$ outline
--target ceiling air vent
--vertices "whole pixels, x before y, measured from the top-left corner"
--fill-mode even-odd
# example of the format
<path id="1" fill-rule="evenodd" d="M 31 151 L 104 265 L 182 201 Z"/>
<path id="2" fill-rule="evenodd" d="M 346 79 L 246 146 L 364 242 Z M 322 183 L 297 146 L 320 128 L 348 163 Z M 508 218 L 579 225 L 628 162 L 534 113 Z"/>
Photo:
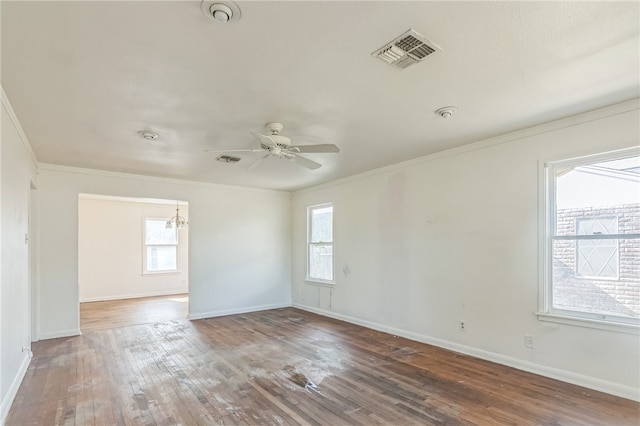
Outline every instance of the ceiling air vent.
<path id="1" fill-rule="evenodd" d="M 236 163 L 240 161 L 241 159 L 240 157 L 236 157 L 225 155 L 221 155 L 215 159 L 219 162 L 228 163 Z"/>
<path id="2" fill-rule="evenodd" d="M 412 29 L 398 37 L 381 48 L 372 53 L 372 56 L 376 57 L 397 69 L 404 69 L 423 60 L 425 58 L 433 53 L 437 50 L 442 50 L 440 47 Z"/>

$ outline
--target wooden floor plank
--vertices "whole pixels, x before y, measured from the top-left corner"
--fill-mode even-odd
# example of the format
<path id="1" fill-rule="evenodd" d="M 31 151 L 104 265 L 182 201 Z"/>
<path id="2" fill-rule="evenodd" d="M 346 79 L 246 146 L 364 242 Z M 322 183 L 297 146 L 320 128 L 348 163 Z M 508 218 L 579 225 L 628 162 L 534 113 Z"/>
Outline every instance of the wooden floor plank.
<path id="1" fill-rule="evenodd" d="M 291 308 L 193 321 L 174 319 L 128 326 L 109 319 L 110 327 L 102 327 L 96 322 L 80 336 L 36 342 L 33 346 L 34 356 L 8 417 L 6 425 L 271 425 L 493 425 L 638 425 L 640 421 L 640 403 L 583 388 Z M 142 321 L 153 316 L 133 315 Z M 112 309 L 116 304 L 111 303 L 103 309 Z"/>

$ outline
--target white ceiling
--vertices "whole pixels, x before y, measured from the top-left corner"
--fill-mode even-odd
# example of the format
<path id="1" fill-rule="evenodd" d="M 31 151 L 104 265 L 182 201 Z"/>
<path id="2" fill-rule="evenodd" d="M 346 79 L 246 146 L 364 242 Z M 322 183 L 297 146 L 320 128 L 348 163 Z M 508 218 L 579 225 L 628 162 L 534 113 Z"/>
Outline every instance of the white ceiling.
<path id="1" fill-rule="evenodd" d="M 229 184 L 290 190 L 324 182 L 637 97 L 639 92 L 640 2 L 267 2 L 237 2 L 243 14 L 238 22 L 222 25 L 205 18 L 197 1 L 41 2 L 1 1 L 1 81 L 40 162 Z M 296 144 L 335 143 L 343 150 L 340 154 L 306 154 L 324 166 L 312 172 L 288 161 L 270 158 L 254 171 L 246 168 L 259 154 L 246 154 L 238 165 L 215 162 L 216 154 L 202 152 L 206 149 L 237 149 L 257 147 L 251 132 L 263 132 L 265 121 L 285 122 L 284 133 Z M 420 63 L 399 72 L 369 54 L 411 27 L 443 48 Z M 456 105 L 460 111 L 449 120 L 436 117 L 432 111 L 447 105 Z M 136 135 L 138 130 L 153 130 L 161 135 L 158 141 L 148 142 Z"/>

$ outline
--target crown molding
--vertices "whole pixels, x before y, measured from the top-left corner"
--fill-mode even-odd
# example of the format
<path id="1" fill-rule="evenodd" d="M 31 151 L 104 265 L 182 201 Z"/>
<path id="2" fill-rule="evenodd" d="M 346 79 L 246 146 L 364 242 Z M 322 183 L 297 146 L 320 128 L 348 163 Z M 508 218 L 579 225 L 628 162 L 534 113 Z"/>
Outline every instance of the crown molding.
<path id="1" fill-rule="evenodd" d="M 349 176 L 321 184 L 292 191 L 292 194 L 302 194 L 374 176 L 387 174 L 407 169 L 417 165 L 445 158 L 516 141 L 530 137 L 563 129 L 614 116 L 640 110 L 640 98 L 635 98 L 623 102 L 571 116 L 534 126 L 497 136 L 416 158 Z"/>
<path id="2" fill-rule="evenodd" d="M 0 101 L 5 109 L 19 136 L 33 163 L 34 167 L 38 168 L 38 162 L 37 158 L 27 137 L 17 117 L 10 101 L 7 95 L 2 86 L 0 86 Z"/>
<path id="3" fill-rule="evenodd" d="M 161 177 L 149 175 L 144 175 L 85 168 L 47 163 L 38 163 L 38 170 L 44 171 L 82 175 L 108 177 L 117 179 L 142 181 L 175 185 L 191 186 L 198 187 L 236 191 L 244 191 L 266 193 L 285 195 L 289 197 L 291 193 L 287 191 L 259 188 L 212 183 L 171 178 Z"/>

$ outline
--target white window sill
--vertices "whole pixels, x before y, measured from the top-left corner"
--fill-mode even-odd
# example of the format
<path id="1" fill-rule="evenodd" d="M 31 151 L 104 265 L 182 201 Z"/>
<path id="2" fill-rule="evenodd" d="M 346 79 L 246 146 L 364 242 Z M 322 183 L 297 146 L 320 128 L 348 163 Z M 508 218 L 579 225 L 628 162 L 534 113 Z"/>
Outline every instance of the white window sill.
<path id="1" fill-rule="evenodd" d="M 146 271 L 141 274 L 143 276 L 148 276 L 167 275 L 177 275 L 181 273 L 181 271 L 154 271 L 152 272 Z"/>
<path id="2" fill-rule="evenodd" d="M 590 328 L 640 335 L 640 326 L 636 324 L 623 323 L 586 318 L 575 317 L 557 314 L 536 312 L 539 321 L 551 322 L 576 326 Z"/>
<path id="3" fill-rule="evenodd" d="M 335 281 L 324 281 L 307 278 L 305 281 L 306 284 L 320 286 L 334 288 L 336 284 Z"/>

